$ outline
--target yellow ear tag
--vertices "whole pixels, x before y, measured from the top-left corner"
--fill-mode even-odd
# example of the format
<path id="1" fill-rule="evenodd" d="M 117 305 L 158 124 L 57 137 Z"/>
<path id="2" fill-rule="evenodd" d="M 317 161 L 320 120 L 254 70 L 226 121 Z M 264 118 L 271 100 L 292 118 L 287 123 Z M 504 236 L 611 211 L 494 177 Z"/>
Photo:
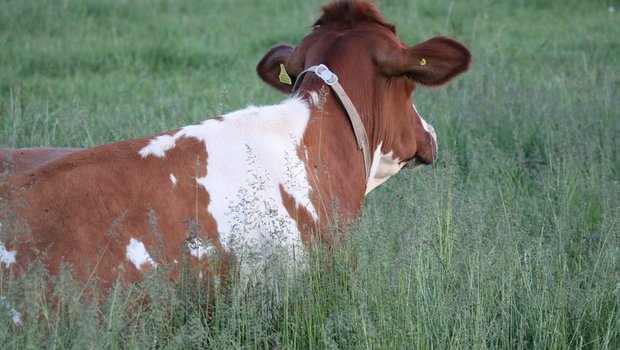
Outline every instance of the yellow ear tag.
<path id="1" fill-rule="evenodd" d="M 279 81 L 283 83 L 288 85 L 292 85 L 292 80 L 290 76 L 288 74 L 283 64 L 280 64 L 280 68 Z"/>
<path id="2" fill-rule="evenodd" d="M 423 59 L 420 59 L 419 63 L 422 67 L 423 66 L 427 64 L 427 62 L 425 58 L 421 58 Z"/>

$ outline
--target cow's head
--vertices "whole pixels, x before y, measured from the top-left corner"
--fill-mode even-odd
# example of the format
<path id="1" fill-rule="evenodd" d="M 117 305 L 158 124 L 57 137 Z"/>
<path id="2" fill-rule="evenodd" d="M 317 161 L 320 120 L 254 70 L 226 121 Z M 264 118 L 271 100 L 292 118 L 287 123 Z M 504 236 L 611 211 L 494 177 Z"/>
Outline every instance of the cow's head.
<path id="1" fill-rule="evenodd" d="M 407 162 L 414 164 L 430 164 L 437 158 L 437 143 L 434 129 L 420 117 L 412 101 L 412 94 L 417 85 L 435 87 L 444 85 L 469 68 L 472 56 L 466 47 L 454 40 L 443 37 L 436 37 L 415 46 L 409 46 L 398 38 L 394 25 L 388 23 L 373 4 L 365 1 L 348 0 L 335 2 L 324 7 L 322 16 L 314 24 L 313 31 L 304 38 L 298 46 L 286 44 L 276 45 L 267 52 L 257 67 L 258 74 L 266 83 L 283 92 L 303 94 L 317 88 L 317 79 L 308 79 L 306 75 L 300 77 L 303 81 L 297 83 L 297 91 L 293 91 L 296 79 L 305 68 L 313 65 L 324 64 L 337 74 L 341 83 L 360 112 L 374 152 L 373 165 L 379 173 L 384 171 L 388 177 L 400 169 Z M 292 81 L 290 85 L 278 78 L 283 64 Z M 383 171 L 381 162 L 385 162 Z"/>

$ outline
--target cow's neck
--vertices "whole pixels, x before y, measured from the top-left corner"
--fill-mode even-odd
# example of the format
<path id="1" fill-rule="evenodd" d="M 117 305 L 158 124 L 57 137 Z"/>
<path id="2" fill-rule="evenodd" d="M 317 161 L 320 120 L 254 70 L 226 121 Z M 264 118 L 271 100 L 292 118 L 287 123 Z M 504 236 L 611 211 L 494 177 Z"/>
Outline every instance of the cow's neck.
<path id="1" fill-rule="evenodd" d="M 348 116 L 337 98 L 327 85 L 317 84 L 315 89 L 306 90 L 304 96 L 309 102 L 311 110 L 311 117 L 304 135 L 304 152 L 308 162 L 308 175 L 310 184 L 313 188 L 313 199 L 316 208 L 320 208 L 321 224 L 326 232 L 331 231 L 329 226 L 337 225 L 341 226 L 357 215 L 362 205 L 367 186 L 363 154 L 358 148 L 356 139 Z"/>
<path id="2" fill-rule="evenodd" d="M 331 91 L 337 96 L 338 100 L 345 111 L 348 117 L 357 142 L 357 146 L 362 152 L 364 161 L 365 175 L 367 180 L 369 177 L 371 158 L 369 140 L 366 132 L 366 128 L 354 104 L 340 83 L 337 75 L 330 71 L 328 67 L 322 64 L 318 64 L 307 68 L 299 74 L 293 88 L 294 92 L 298 83 L 302 80 L 301 77 L 305 74 L 315 74 L 329 86 Z M 314 105 L 320 105 L 319 94 L 310 97 L 315 100 Z"/>
<path id="3" fill-rule="evenodd" d="M 394 175 L 405 165 L 404 161 L 410 158 L 415 152 L 415 143 L 414 132 L 415 124 L 411 113 L 406 112 L 405 108 L 412 108 L 411 94 L 413 89 L 412 82 L 407 79 L 392 79 L 388 81 L 376 82 L 372 88 L 372 96 L 366 96 L 367 102 L 363 104 L 367 109 L 360 112 L 364 118 L 364 122 L 373 154 L 372 161 L 366 194 Z M 385 90 L 390 90 L 391 94 L 384 94 Z M 389 87 L 385 84 L 394 85 Z"/>

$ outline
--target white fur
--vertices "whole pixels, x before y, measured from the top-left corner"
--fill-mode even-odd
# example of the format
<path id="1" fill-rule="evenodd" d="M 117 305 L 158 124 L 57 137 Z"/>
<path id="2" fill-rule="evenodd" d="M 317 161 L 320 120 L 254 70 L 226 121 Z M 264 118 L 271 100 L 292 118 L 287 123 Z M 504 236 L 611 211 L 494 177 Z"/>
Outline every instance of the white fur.
<path id="1" fill-rule="evenodd" d="M 198 259 L 202 259 L 203 257 L 211 255 L 213 253 L 214 249 L 212 246 L 207 243 L 205 243 L 201 240 L 197 238 L 187 243 L 191 255 Z"/>
<path id="2" fill-rule="evenodd" d="M 311 101 L 311 103 L 315 106 L 319 106 L 320 102 L 319 94 L 318 93 L 314 91 L 310 91 L 309 94 Z"/>
<path id="3" fill-rule="evenodd" d="M 173 187 L 176 187 L 177 183 L 177 178 L 174 176 L 176 175 L 170 174 L 170 179 L 172 183 Z"/>
<path id="4" fill-rule="evenodd" d="M 419 116 L 423 126 L 426 131 L 430 133 L 432 137 L 435 142 L 435 154 L 437 154 L 438 150 L 438 146 L 436 133 L 434 127 L 430 124 L 426 122 L 424 118 L 422 118 L 414 104 L 412 104 L 412 106 L 418 116 Z"/>
<path id="5" fill-rule="evenodd" d="M 126 249 L 126 256 L 129 261 L 133 263 L 138 270 L 142 270 L 142 265 L 147 264 L 157 267 L 157 264 L 153 260 L 147 251 L 144 244 L 135 238 L 131 238 L 129 243 Z"/>
<path id="6" fill-rule="evenodd" d="M 22 325 L 22 321 L 21 314 L 11 306 L 11 304 L 7 299 L 6 297 L 2 296 L 0 296 L 0 305 L 1 305 L 11 314 L 11 318 L 15 326 L 20 326 Z"/>
<path id="7" fill-rule="evenodd" d="M 373 155 L 373 160 L 371 165 L 370 174 L 367 184 L 366 195 L 375 188 L 383 183 L 392 176 L 395 174 L 406 164 L 396 157 L 393 157 L 393 152 L 391 151 L 386 154 L 382 153 L 381 150 L 382 142 L 376 149 Z M 430 133 L 435 142 L 435 154 L 437 154 L 437 137 L 433 126 L 425 121 L 419 114 L 414 104 L 412 106 L 418 115 L 425 130 Z M 416 168 L 418 165 L 414 165 Z"/>
<path id="8" fill-rule="evenodd" d="M 145 147 L 140 150 L 139 153 L 143 158 L 145 158 L 150 155 L 160 158 L 162 158 L 165 156 L 165 152 L 175 147 L 176 139 L 178 139 L 174 137 L 169 135 L 160 135 L 150 140 L 149 144 Z"/>
<path id="9" fill-rule="evenodd" d="M 397 173 L 405 164 L 397 158 L 393 157 L 393 152 L 391 151 L 386 154 L 381 153 L 381 149 L 382 143 L 380 143 L 373 154 L 369 178 L 367 184 L 366 195 L 375 188 Z"/>
<path id="10" fill-rule="evenodd" d="M 3 242 L 0 241 L 0 263 L 4 264 L 7 268 L 8 267 L 16 262 L 16 256 L 17 252 L 15 250 L 11 251 L 8 251 L 5 246 Z"/>
<path id="11" fill-rule="evenodd" d="M 245 109 L 227 114 L 218 120 L 206 120 L 200 124 L 185 127 L 168 139 L 161 136 L 155 138 L 139 152 L 144 157 L 151 155 L 161 158 L 165 156 L 166 151 L 173 148 L 175 141 L 182 137 L 192 137 L 204 143 L 208 155 L 206 176 L 195 180 L 210 194 L 210 201 L 207 208 L 216 221 L 221 244 L 227 250 L 237 252 L 244 274 L 254 275 L 262 268 L 265 257 L 274 255 L 276 251 L 283 252 L 289 257 L 300 257 L 304 252 L 296 221 L 289 214 L 283 204 L 280 186 L 317 220 L 318 215 L 310 200 L 311 188 L 307 179 L 305 167 L 297 152 L 310 117 L 310 110 L 305 100 L 295 97 L 287 100 L 278 105 L 261 107 L 250 106 Z"/>
<path id="12" fill-rule="evenodd" d="M 434 127 L 430 124 L 428 124 L 421 116 L 420 118 L 422 123 L 425 130 L 429 133 L 430 133 L 434 141 L 435 145 L 435 154 L 437 154 L 438 150 L 438 146 L 436 133 Z"/>

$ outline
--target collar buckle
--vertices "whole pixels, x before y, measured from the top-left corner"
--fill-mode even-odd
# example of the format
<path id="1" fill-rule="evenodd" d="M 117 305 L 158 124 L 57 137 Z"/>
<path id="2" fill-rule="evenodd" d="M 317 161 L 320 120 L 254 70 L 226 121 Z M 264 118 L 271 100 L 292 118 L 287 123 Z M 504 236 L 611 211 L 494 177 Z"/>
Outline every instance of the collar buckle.
<path id="1" fill-rule="evenodd" d="M 338 82 L 338 77 L 332 72 L 323 64 L 319 64 L 314 70 L 314 73 L 322 79 L 327 85 L 332 86 Z"/>

